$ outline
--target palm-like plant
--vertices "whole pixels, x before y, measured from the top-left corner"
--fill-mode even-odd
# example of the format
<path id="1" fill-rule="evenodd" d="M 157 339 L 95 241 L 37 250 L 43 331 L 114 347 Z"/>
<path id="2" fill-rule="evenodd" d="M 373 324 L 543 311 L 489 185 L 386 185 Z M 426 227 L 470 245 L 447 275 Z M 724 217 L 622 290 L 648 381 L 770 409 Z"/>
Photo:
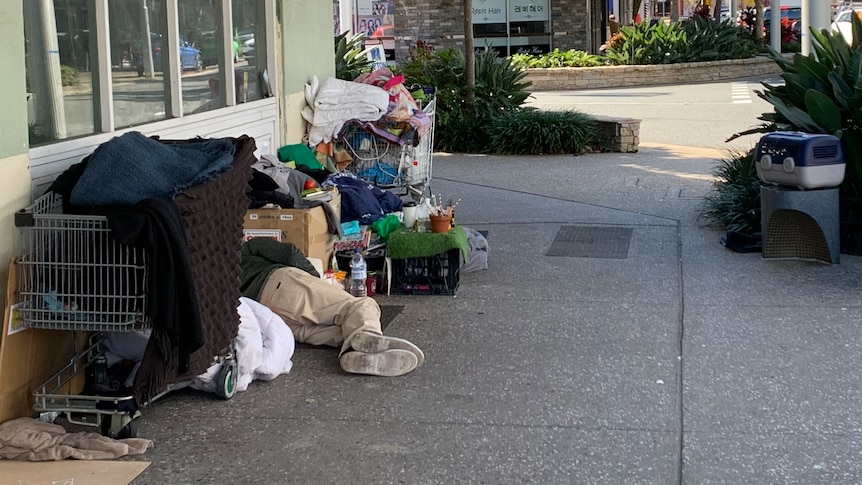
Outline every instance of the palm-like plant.
<path id="1" fill-rule="evenodd" d="M 765 124 L 746 133 L 764 132 L 776 129 L 835 135 L 840 139 L 844 148 L 846 175 L 841 190 L 842 251 L 862 254 L 862 21 L 856 16 L 851 16 L 853 40 L 849 46 L 839 32 L 811 29 L 813 53 L 806 56 L 797 54 L 790 60 L 770 48 L 771 56 L 782 70 L 783 85 L 763 84 L 766 89 L 757 92 L 758 96 L 772 104 L 775 111 L 763 114 L 760 118 Z"/>
<path id="2" fill-rule="evenodd" d="M 368 49 L 364 49 L 365 34 L 360 33 L 351 36 L 349 32 L 345 32 L 336 36 L 334 40 L 335 50 L 336 72 L 336 78 L 351 81 L 355 79 L 359 74 L 369 71 L 371 67 L 371 63 L 368 59 Z"/>
<path id="3" fill-rule="evenodd" d="M 846 181 L 854 196 L 862 195 L 862 105 L 862 30 L 862 23 L 856 16 L 852 16 L 853 43 L 849 46 L 840 33 L 825 30 L 820 31 L 812 30 L 814 53 L 807 56 L 797 54 L 790 60 L 771 49 L 771 56 L 782 68 L 783 85 L 771 85 L 764 83 L 765 90 L 756 93 L 774 106 L 775 111 L 763 114 L 759 119 L 774 124 L 778 129 L 831 134 L 841 139 L 844 149 L 848 176 Z"/>

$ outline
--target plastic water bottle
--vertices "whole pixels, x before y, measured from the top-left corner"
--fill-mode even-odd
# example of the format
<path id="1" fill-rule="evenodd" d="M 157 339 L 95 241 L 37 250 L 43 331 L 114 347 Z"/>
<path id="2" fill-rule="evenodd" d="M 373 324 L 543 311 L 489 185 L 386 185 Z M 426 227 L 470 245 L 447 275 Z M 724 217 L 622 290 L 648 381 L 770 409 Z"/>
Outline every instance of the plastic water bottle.
<path id="1" fill-rule="evenodd" d="M 351 275 L 349 289 L 350 294 L 357 297 L 362 297 L 367 296 L 366 280 L 367 274 L 367 265 L 359 249 L 355 249 L 350 265 L 351 269 Z"/>

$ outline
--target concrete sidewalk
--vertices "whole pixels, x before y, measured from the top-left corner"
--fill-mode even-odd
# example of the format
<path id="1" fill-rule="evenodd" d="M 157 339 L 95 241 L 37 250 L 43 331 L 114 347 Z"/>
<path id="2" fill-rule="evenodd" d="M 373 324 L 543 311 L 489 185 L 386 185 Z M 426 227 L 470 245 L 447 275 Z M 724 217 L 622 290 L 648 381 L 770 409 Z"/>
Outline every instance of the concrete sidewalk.
<path id="1" fill-rule="evenodd" d="M 862 258 L 842 255 L 841 265 L 764 261 L 759 254 L 735 254 L 718 244 L 723 232 L 698 218 L 718 151 L 642 145 L 640 153 L 569 156 L 514 157 L 435 155 L 433 192 L 461 199 L 456 222 L 488 233 L 490 269 L 462 276 L 458 297 L 401 296 L 377 297 L 380 304 L 405 306 L 386 333 L 415 341 L 427 353 L 426 365 L 399 379 L 347 375 L 339 369 L 336 349 L 298 348 L 291 373 L 270 383 L 257 382 L 228 402 L 189 390 L 170 394 L 143 411 L 138 436 L 154 439 L 156 447 L 137 459 L 153 462 L 134 484 L 235 483 L 368 483 L 704 484 L 813 484 L 862 484 L 862 377 L 858 371 L 862 341 Z M 562 227 L 581 239 L 582 249 L 602 257 L 547 256 Z M 610 233 L 614 251 L 603 241 Z"/>

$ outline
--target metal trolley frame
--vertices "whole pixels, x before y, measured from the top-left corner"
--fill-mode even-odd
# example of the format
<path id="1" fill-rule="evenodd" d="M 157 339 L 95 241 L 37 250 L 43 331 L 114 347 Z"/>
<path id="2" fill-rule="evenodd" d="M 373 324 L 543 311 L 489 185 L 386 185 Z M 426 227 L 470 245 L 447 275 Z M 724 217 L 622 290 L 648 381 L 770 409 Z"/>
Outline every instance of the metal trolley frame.
<path id="1" fill-rule="evenodd" d="M 36 412 L 62 413 L 70 423 L 100 428 L 103 434 L 113 437 L 135 437 L 136 431 L 135 419 L 141 415 L 133 402 L 133 396 L 75 395 L 63 393 L 77 376 L 94 369 L 94 364 L 104 353 L 101 345 L 105 333 L 139 330 L 152 327 L 146 312 L 148 301 L 146 287 L 149 255 L 146 250 L 118 243 L 112 238 L 107 218 L 101 216 L 63 214 L 62 196 L 49 192 L 15 215 L 15 222 L 21 234 L 21 254 L 17 260 L 21 271 L 19 279 L 19 313 L 22 326 L 30 328 L 92 332 L 85 349 L 73 356 L 69 363 L 34 390 Z M 224 398 L 232 397 L 235 386 L 235 366 L 232 354 L 217 360 L 222 365 L 218 378 L 218 394 Z M 149 401 L 155 399 L 184 385 L 174 385 Z M 75 332 L 75 350 L 80 349 Z"/>
<path id="2" fill-rule="evenodd" d="M 399 145 L 354 126 L 348 126 L 338 139 L 353 158 L 350 171 L 379 188 L 403 195 L 409 194 L 418 200 L 423 196 L 430 196 L 430 183 L 432 172 L 434 137 L 434 129 L 436 117 L 436 100 L 432 93 L 431 98 L 422 108 L 423 112 L 428 115 L 431 121 L 428 131 L 420 138 L 416 146 L 409 144 Z"/>

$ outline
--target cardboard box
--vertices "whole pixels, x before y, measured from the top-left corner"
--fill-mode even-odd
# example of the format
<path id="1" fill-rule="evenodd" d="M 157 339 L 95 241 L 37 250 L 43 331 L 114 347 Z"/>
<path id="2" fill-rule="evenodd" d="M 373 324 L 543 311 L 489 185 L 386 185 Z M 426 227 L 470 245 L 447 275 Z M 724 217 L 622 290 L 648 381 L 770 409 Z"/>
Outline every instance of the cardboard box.
<path id="1" fill-rule="evenodd" d="M 326 216 L 324 209 L 320 206 L 303 209 L 254 209 L 247 211 L 244 221 L 244 239 L 248 240 L 255 237 L 270 237 L 282 242 L 290 242 L 296 245 L 307 257 L 318 258 L 324 262 L 324 266 L 328 266 L 333 250 L 333 244 L 337 237 L 329 232 Z M 335 189 L 332 199 L 328 202 L 340 220 L 341 208 L 341 196 Z"/>
<path id="2" fill-rule="evenodd" d="M 28 417 L 34 414 L 34 390 L 67 364 L 79 352 L 83 351 L 87 344 L 87 336 L 85 332 L 37 329 L 30 329 L 19 326 L 16 320 L 18 314 L 14 310 L 17 296 L 20 267 L 15 260 L 11 260 L 9 266 L 6 301 L 0 338 L 0 422 L 22 417 Z M 81 373 L 59 389 L 58 393 L 67 394 L 78 394 L 83 390 L 85 375 Z"/>

